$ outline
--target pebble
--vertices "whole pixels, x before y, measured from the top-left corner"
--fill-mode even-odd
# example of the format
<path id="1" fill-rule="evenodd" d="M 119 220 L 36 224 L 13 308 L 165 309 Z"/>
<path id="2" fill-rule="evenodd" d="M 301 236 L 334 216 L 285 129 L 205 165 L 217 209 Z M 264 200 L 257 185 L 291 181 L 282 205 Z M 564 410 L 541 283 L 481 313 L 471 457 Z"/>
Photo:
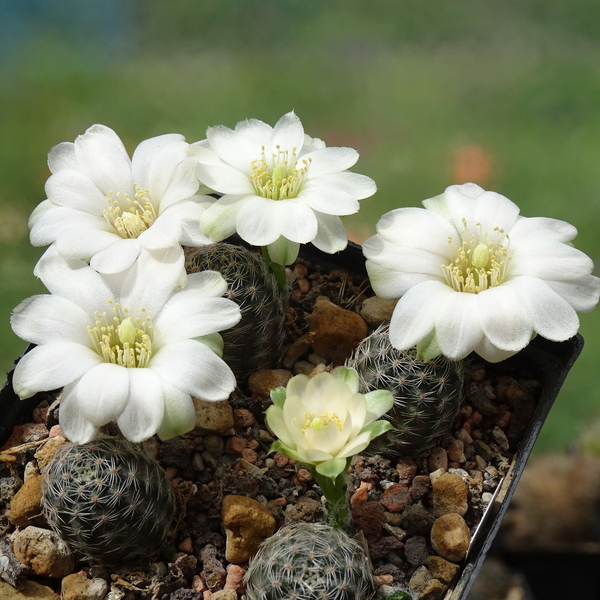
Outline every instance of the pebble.
<path id="1" fill-rule="evenodd" d="M 259 545 L 264 539 L 273 535 L 276 523 L 274 518 L 268 510 L 257 501 L 245 496 L 230 495 L 223 498 L 222 513 L 222 518 L 227 537 L 226 542 L 226 558 L 229 562 L 237 564 L 243 563 L 256 553 Z"/>
<path id="2" fill-rule="evenodd" d="M 296 472 L 296 477 L 299 483 L 309 483 L 313 480 L 313 476 L 312 475 L 307 469 L 301 468 Z"/>
<path id="3" fill-rule="evenodd" d="M 234 422 L 234 426 L 236 429 L 248 427 L 252 426 L 256 423 L 256 419 L 252 412 L 246 409 L 234 409 L 233 412 Z"/>
<path id="4" fill-rule="evenodd" d="M 419 475 L 414 477 L 412 481 L 411 492 L 411 498 L 413 502 L 415 502 L 422 499 L 430 493 L 432 489 L 432 485 L 430 477 L 423 475 Z"/>
<path id="5" fill-rule="evenodd" d="M 61 425 L 55 425 L 50 428 L 48 436 L 49 438 L 56 437 L 63 437 L 62 434 L 62 430 L 60 426 Z"/>
<path id="6" fill-rule="evenodd" d="M 375 328 L 384 323 L 390 321 L 393 312 L 398 300 L 397 298 L 393 299 L 385 299 L 374 296 L 364 300 L 360 315 L 371 327 Z"/>
<path id="7" fill-rule="evenodd" d="M 227 575 L 225 584 L 223 589 L 232 589 L 240 594 L 244 592 L 245 586 L 243 580 L 246 570 L 239 566 L 235 564 L 230 564 L 227 568 Z"/>
<path id="8" fill-rule="evenodd" d="M 28 580 L 23 582 L 19 589 L 17 589 L 5 582 L 0 580 L 0 597 L 3 600 L 57 600 L 57 595 L 51 588 L 36 582 Z"/>
<path id="9" fill-rule="evenodd" d="M 204 449 L 214 457 L 218 457 L 222 455 L 224 450 L 224 442 L 221 436 L 211 434 L 203 437 L 203 443 Z"/>
<path id="10" fill-rule="evenodd" d="M 311 362 L 304 360 L 300 360 L 295 363 L 293 367 L 293 371 L 294 375 L 308 375 L 312 372 L 315 367 Z"/>
<path id="11" fill-rule="evenodd" d="M 429 477 L 432 484 L 436 481 L 435 480 L 445 473 L 447 471 L 444 469 L 440 468 L 430 473 Z"/>
<path id="12" fill-rule="evenodd" d="M 48 430 L 43 423 L 27 423 L 22 426 L 23 428 L 22 440 L 24 444 L 25 443 L 37 442 L 42 440 L 48 437 Z"/>
<path id="13" fill-rule="evenodd" d="M 433 485 L 433 513 L 436 518 L 449 513 L 457 513 L 462 516 L 467 512 L 468 506 L 467 502 L 468 494 L 468 489 L 467 485 L 460 476 L 450 473 L 446 473 L 437 478 Z"/>
<path id="14" fill-rule="evenodd" d="M 219 591 L 215 592 L 214 591 L 210 597 L 210 600 L 237 600 L 238 596 L 235 590 L 231 589 L 224 589 Z"/>
<path id="15" fill-rule="evenodd" d="M 337 364 L 341 364 L 347 359 L 362 340 L 366 337 L 368 332 L 367 325 L 363 318 L 358 314 L 340 307 L 332 303 L 327 297 L 321 296 L 316 301 L 314 310 L 308 317 L 310 342 L 313 350 L 327 361 Z"/>
<path id="16" fill-rule="evenodd" d="M 41 488 L 42 478 L 41 474 L 28 479 L 13 497 L 10 504 L 10 519 L 13 524 L 19 527 L 24 528 L 30 525 L 45 525 L 45 520 L 41 513 L 41 504 L 42 492 Z"/>
<path id="17" fill-rule="evenodd" d="M 421 536 L 414 536 L 407 539 L 406 538 L 404 550 L 405 558 L 411 565 L 416 566 L 422 565 L 426 563 L 429 556 L 429 553 L 425 537 Z"/>
<path id="18" fill-rule="evenodd" d="M 503 430 L 499 426 L 495 426 L 492 431 L 492 436 L 494 440 L 503 451 L 507 451 L 509 448 L 509 442 Z"/>
<path id="19" fill-rule="evenodd" d="M 466 459 L 464 452 L 464 442 L 459 439 L 454 439 L 451 443 L 446 449 L 448 456 L 449 460 L 459 463 L 465 463 Z"/>
<path id="20" fill-rule="evenodd" d="M 98 578 L 88 579 L 86 572 L 78 572 L 67 576 L 62 579 L 61 586 L 61 600 L 103 600 L 108 592 L 108 584 L 104 579 Z"/>
<path id="21" fill-rule="evenodd" d="M 385 511 L 384 507 L 380 502 L 374 501 L 368 501 L 353 508 L 352 515 L 357 529 L 362 530 L 367 541 L 371 542 L 379 538 L 381 534 L 382 527 L 385 521 Z"/>
<path id="22" fill-rule="evenodd" d="M 409 535 L 418 535 L 429 536 L 435 518 L 433 516 L 425 507 L 420 504 L 408 505 L 402 514 L 400 525 Z"/>
<path id="23" fill-rule="evenodd" d="M 29 526 L 15 534 L 13 545 L 13 551 L 16 557 L 27 567 L 32 569 L 37 575 L 57 578 L 61 578 L 72 573 L 75 565 L 75 559 L 61 538 L 54 532 L 34 526 Z"/>
<path id="24" fill-rule="evenodd" d="M 205 433 L 214 433 L 224 435 L 234 428 L 233 410 L 228 400 L 218 401 L 204 401 L 193 397 L 196 415 L 195 427 L 192 431 L 192 435 L 201 435 Z"/>
<path id="25" fill-rule="evenodd" d="M 431 543 L 434 551 L 440 556 L 451 562 L 459 562 L 463 559 L 467 552 L 470 540 L 470 531 L 462 516 L 456 513 L 450 513 L 437 518 L 433 524 L 431 532 Z"/>
<path id="26" fill-rule="evenodd" d="M 245 439 L 235 436 L 229 438 L 225 444 L 224 449 L 225 454 L 235 457 L 241 457 L 243 450 L 247 448 L 247 442 Z"/>
<path id="27" fill-rule="evenodd" d="M 258 459 L 258 456 L 254 449 L 248 448 L 244 448 L 241 453 L 241 457 L 248 462 L 252 464 L 256 463 Z"/>
<path id="28" fill-rule="evenodd" d="M 403 549 L 404 544 L 394 536 L 382 536 L 375 542 L 369 545 L 369 554 L 372 560 L 376 560 L 389 554 L 390 552 Z"/>
<path id="29" fill-rule="evenodd" d="M 393 585 L 394 581 L 393 575 L 389 574 L 384 574 L 382 575 L 374 575 L 374 583 L 376 588 L 380 588 L 382 586 L 389 586 Z"/>
<path id="30" fill-rule="evenodd" d="M 460 569 L 459 565 L 455 564 L 444 559 L 442 557 L 431 555 L 428 559 L 428 567 L 432 577 L 436 578 L 444 583 L 449 584 L 454 578 L 456 574 Z"/>
<path id="31" fill-rule="evenodd" d="M 380 500 L 381 504 L 390 512 L 399 512 L 403 511 L 410 500 L 411 496 L 411 492 L 409 488 L 399 483 L 389 486 L 382 494 Z"/>
<path id="32" fill-rule="evenodd" d="M 415 462 L 412 458 L 408 457 L 400 457 L 396 464 L 396 469 L 399 475 L 399 483 L 409 486 L 415 476 L 417 470 L 417 466 Z"/>
<path id="33" fill-rule="evenodd" d="M 285 354 L 282 362 L 285 369 L 291 369 L 296 362 L 311 349 L 311 338 L 308 334 L 304 334 L 289 346 L 289 347 Z"/>
<path id="34" fill-rule="evenodd" d="M 292 372 L 287 369 L 264 369 L 252 373 L 248 380 L 248 386 L 253 397 L 263 400 L 270 399 L 270 390 L 277 387 L 286 386 L 292 376 Z M 295 361 L 290 364 L 291 368 Z"/>
<path id="35" fill-rule="evenodd" d="M 217 548 L 211 543 L 209 543 L 204 545 L 200 551 L 200 559 L 203 565 L 203 569 L 201 575 L 209 589 L 206 591 L 211 591 L 221 589 L 226 579 L 226 571 L 221 562 L 217 557 Z"/>
<path id="36" fill-rule="evenodd" d="M 430 473 L 435 472 L 441 469 L 445 471 L 448 467 L 448 455 L 445 449 L 439 447 L 435 447 L 431 449 L 427 461 L 428 469 Z"/>
<path id="37" fill-rule="evenodd" d="M 178 546 L 178 550 L 187 554 L 192 554 L 194 550 L 192 538 L 188 536 L 182 540 Z"/>

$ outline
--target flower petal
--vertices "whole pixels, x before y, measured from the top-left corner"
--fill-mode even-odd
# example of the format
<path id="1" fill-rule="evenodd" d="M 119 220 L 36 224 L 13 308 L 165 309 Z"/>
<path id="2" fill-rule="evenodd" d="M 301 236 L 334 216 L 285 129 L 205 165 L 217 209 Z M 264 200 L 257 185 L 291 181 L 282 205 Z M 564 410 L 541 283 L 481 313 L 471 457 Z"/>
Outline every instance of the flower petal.
<path id="1" fill-rule="evenodd" d="M 236 232 L 236 224 L 239 212 L 243 205 L 249 198 L 249 196 L 223 196 L 208 207 L 202 214 L 200 218 L 200 230 L 214 241 L 220 241 L 232 235 Z"/>
<path id="2" fill-rule="evenodd" d="M 101 363 L 100 357 L 91 349 L 78 343 L 67 341 L 57 341 L 35 347 L 21 358 L 15 368 L 13 380 L 13 388 L 20 398 L 24 399 L 32 396 L 39 391 L 49 391 L 61 388 L 77 379 L 90 369 Z"/>
<path id="3" fill-rule="evenodd" d="M 279 406 L 271 405 L 266 412 L 266 422 L 270 429 L 274 434 L 282 443 L 291 448 L 295 447 L 293 439 L 289 432 L 287 425 L 284 418 L 283 411 Z"/>
<path id="4" fill-rule="evenodd" d="M 184 392 L 176 386 L 168 382 L 163 379 L 161 383 L 163 392 L 164 402 L 164 408 L 163 419 L 160 427 L 157 432 L 159 437 L 163 440 L 169 439 L 188 432 L 194 428 L 195 424 L 195 407 L 190 395 Z"/>
<path id="5" fill-rule="evenodd" d="M 310 179 L 342 171 L 350 168 L 357 162 L 359 155 L 357 151 L 351 148 L 337 147 L 325 147 L 302 155 L 302 161 L 311 161 L 309 170 Z"/>
<path id="6" fill-rule="evenodd" d="M 348 243 L 346 230 L 340 218 L 333 215 L 328 215 L 315 211 L 315 215 L 317 219 L 318 225 L 317 235 L 312 241 L 313 245 L 322 251 L 331 254 L 344 250 Z"/>
<path id="7" fill-rule="evenodd" d="M 235 378 L 227 364 L 205 345 L 193 340 L 182 340 L 160 348 L 150 361 L 149 368 L 153 369 L 160 377 L 178 388 L 182 391 L 202 400 L 212 401 L 226 400 L 235 387 L 236 383 Z"/>
<path id="8" fill-rule="evenodd" d="M 457 293 L 438 281 L 424 281 L 407 291 L 396 305 L 390 323 L 390 340 L 393 346 L 400 350 L 406 350 L 414 346 L 434 328 L 437 315 L 443 303 L 450 294 Z"/>
<path id="9" fill-rule="evenodd" d="M 394 396 L 389 390 L 375 390 L 364 395 L 365 397 L 367 409 L 367 413 L 364 424 L 367 425 L 378 419 L 390 410 L 394 404 Z"/>
<path id="10" fill-rule="evenodd" d="M 128 369 L 115 364 L 102 362 L 88 370 L 77 380 L 69 390 L 69 394 L 73 396 L 83 417 L 96 426 L 101 426 L 119 417 L 127 403 L 129 391 L 129 382 Z"/>
<path id="11" fill-rule="evenodd" d="M 149 438 L 156 433 L 160 426 L 163 418 L 165 404 L 161 380 L 155 372 L 146 368 L 130 368 L 126 371 L 129 377 L 129 392 L 126 405 L 117 419 L 117 423 L 124 437 L 131 441 L 138 443 Z"/>
<path id="12" fill-rule="evenodd" d="M 577 312 L 589 312 L 597 305 L 600 295 L 600 279 L 594 276 L 590 275 L 587 277 L 581 278 L 574 281 L 545 281 L 549 286 L 569 303 Z"/>
<path id="13" fill-rule="evenodd" d="M 86 328 L 93 325 L 93 319 L 79 306 L 59 296 L 49 295 L 37 295 L 24 300 L 15 308 L 11 317 L 11 325 L 14 331 L 20 338 L 37 345 L 53 342 L 69 341 L 88 346 L 91 342 Z"/>
<path id="14" fill-rule="evenodd" d="M 279 265 L 291 265 L 296 259 L 299 252 L 299 244 L 291 241 L 282 236 L 281 236 L 275 241 L 267 246 L 269 257 L 273 262 Z"/>
<path id="15" fill-rule="evenodd" d="M 59 421 L 62 433 L 66 438 L 72 442 L 80 444 L 86 443 L 94 439 L 98 432 L 98 427 L 89 421 L 84 417 L 79 409 L 76 397 L 70 393 L 74 385 L 71 384 L 64 389 L 60 400 Z"/>
<path id="16" fill-rule="evenodd" d="M 278 145 L 283 150 L 291 150 L 295 148 L 301 149 L 304 142 L 304 130 L 300 120 L 293 110 L 282 116 L 274 126 L 271 139 L 271 147 L 266 149 L 276 152 Z"/>
<path id="17" fill-rule="evenodd" d="M 70 169 L 65 169 L 57 172 L 48 179 L 45 185 L 45 189 L 49 200 L 57 206 L 68 207 L 88 212 L 98 216 L 102 216 L 102 211 L 107 208 L 107 201 L 106 197 L 96 185 L 85 175 L 78 171 Z"/>
<path id="18" fill-rule="evenodd" d="M 311 209 L 298 199 L 293 199 L 289 200 L 282 200 L 270 203 L 270 207 L 274 217 L 277 221 L 278 234 L 296 243 L 307 243 L 311 241 L 316 237 L 318 225 L 316 216 Z M 244 218 L 244 210 L 250 210 L 242 208 L 238 217 L 238 222 Z"/>
<path id="19" fill-rule="evenodd" d="M 246 199 L 242 204 L 237 214 L 236 223 L 237 233 L 246 241 L 257 246 L 264 246 L 274 242 L 280 237 L 280 213 L 275 209 L 276 201 L 256 196 Z M 209 208 L 203 216 L 208 212 Z"/>
<path id="20" fill-rule="evenodd" d="M 531 339 L 533 326 L 533 320 L 530 311 L 518 289 L 512 286 L 503 285 L 491 288 L 476 295 L 478 314 L 485 337 L 487 337 L 491 344 L 501 350 L 515 352 L 525 347 Z"/>
<path id="21" fill-rule="evenodd" d="M 457 360 L 466 357 L 479 343 L 483 335 L 483 329 L 478 317 L 478 301 L 477 294 L 458 292 L 448 294 L 445 301 L 439 308 L 435 326 L 437 341 L 443 355 L 452 360 Z"/>
<path id="22" fill-rule="evenodd" d="M 533 328 L 538 333 L 547 339 L 559 342 L 571 338 L 576 334 L 579 327 L 579 319 L 573 307 L 544 281 L 529 277 L 518 277 L 506 283 L 506 287 L 514 288 L 523 299 L 531 315 Z"/>
<path id="23" fill-rule="evenodd" d="M 109 275 L 122 272 L 130 268 L 139 256 L 141 246 L 138 239 L 117 239 L 112 245 L 94 255 L 89 262 L 92 268 L 101 273 Z"/>
<path id="24" fill-rule="evenodd" d="M 297 197 L 310 208 L 325 214 L 334 215 L 348 215 L 356 213 L 360 207 L 358 200 L 346 192 L 331 185 L 323 185 L 319 178 L 308 182 Z"/>

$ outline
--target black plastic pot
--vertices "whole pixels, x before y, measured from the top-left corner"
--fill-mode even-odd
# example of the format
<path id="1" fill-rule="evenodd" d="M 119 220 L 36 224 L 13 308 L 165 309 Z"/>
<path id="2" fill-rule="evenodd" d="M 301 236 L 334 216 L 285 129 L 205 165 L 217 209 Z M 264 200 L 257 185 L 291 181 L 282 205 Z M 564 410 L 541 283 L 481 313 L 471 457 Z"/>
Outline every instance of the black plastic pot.
<path id="1" fill-rule="evenodd" d="M 537 437 L 555 399 L 570 369 L 583 348 L 583 339 L 579 334 L 569 340 L 561 343 L 550 342 L 538 336 L 523 351 L 502 363 L 500 368 L 504 371 L 517 366 L 519 371 L 526 371 L 542 383 L 543 393 L 536 406 L 535 412 L 520 443 L 508 473 L 501 482 L 483 518 L 473 535 L 470 547 L 456 582 L 448 591 L 444 600 L 466 600 L 469 590 L 475 579 L 490 548 Z M 301 258 L 309 261 L 315 266 L 321 266 L 324 270 L 341 269 L 351 272 L 355 277 L 355 283 L 364 282 L 363 290 L 369 286 L 361 247 L 351 243 L 346 250 L 336 255 L 326 255 L 310 244 L 302 248 Z M 30 418 L 32 409 L 45 397 L 41 393 L 26 401 L 20 401 L 12 389 L 12 372 L 0 392 L 0 446 L 6 441 L 14 426 Z M 240 243 L 239 238 L 227 240 L 232 243 Z M 577 597 L 569 593 L 568 597 Z"/>

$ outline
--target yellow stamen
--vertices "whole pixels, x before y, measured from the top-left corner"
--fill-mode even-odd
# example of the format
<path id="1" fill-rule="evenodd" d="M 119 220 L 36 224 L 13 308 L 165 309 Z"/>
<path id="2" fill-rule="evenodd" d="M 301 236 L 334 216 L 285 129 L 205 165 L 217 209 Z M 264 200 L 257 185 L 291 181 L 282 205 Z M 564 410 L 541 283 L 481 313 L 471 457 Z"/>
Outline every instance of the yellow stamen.
<path id="1" fill-rule="evenodd" d="M 343 427 L 341 420 L 336 413 L 332 413 L 331 417 L 327 411 L 316 417 L 313 413 L 305 413 L 304 418 L 305 416 L 306 421 L 301 431 L 304 435 L 309 427 L 310 427 L 318 431 L 333 423 L 341 431 Z"/>
<path id="2" fill-rule="evenodd" d="M 154 223 L 157 217 L 156 210 L 149 198 L 149 190 L 143 190 L 136 184 L 134 184 L 135 194 L 133 201 L 128 194 L 122 194 L 118 191 L 115 195 L 111 190 L 106 198 L 109 207 L 103 213 L 104 218 L 114 227 L 122 238 L 126 239 L 137 238 Z"/>
<path id="3" fill-rule="evenodd" d="M 269 168 L 263 145 L 260 159 L 252 161 L 252 172 L 250 176 L 253 186 L 257 195 L 274 200 L 280 200 L 294 198 L 298 195 L 306 181 L 310 160 L 302 160 L 299 167 L 296 153 L 296 148 L 292 149 L 291 153 L 287 150 L 282 150 L 280 146 L 276 146 L 277 153 L 272 154 L 272 167 Z"/>
<path id="4" fill-rule="evenodd" d="M 460 235 L 462 242 L 456 253 L 454 260 L 449 265 L 441 265 L 447 284 L 456 291 L 468 293 L 477 293 L 499 285 L 507 279 L 509 269 L 510 257 L 508 252 L 509 240 L 508 236 L 503 229 L 496 227 L 492 232 L 482 231 L 480 223 L 476 224 L 479 229 L 478 234 L 467 235 L 467 220 L 463 219 L 464 228 Z M 447 242 L 452 243 L 451 236 Z"/>
<path id="5" fill-rule="evenodd" d="M 143 314 L 145 309 L 142 309 L 142 317 L 132 317 L 128 315 L 128 310 L 122 308 L 117 302 L 112 309 L 112 319 L 106 312 L 100 313 L 97 310 L 95 314 L 96 320 L 94 327 L 88 327 L 88 332 L 91 338 L 94 348 L 99 355 L 107 362 L 130 368 L 143 368 L 148 366 L 152 353 L 152 342 L 154 331 L 151 318 Z"/>

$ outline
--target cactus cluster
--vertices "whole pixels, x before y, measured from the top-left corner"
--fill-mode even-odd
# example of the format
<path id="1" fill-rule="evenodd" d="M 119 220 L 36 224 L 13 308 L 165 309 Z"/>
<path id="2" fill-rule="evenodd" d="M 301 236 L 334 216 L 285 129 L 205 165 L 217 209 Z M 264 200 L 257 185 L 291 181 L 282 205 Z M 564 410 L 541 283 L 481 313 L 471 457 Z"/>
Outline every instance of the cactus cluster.
<path id="1" fill-rule="evenodd" d="M 389 339 L 389 326 L 384 324 L 362 341 L 346 364 L 358 372 L 362 394 L 377 389 L 387 389 L 394 394 L 394 407 L 384 416 L 394 425 L 394 429 L 374 440 L 366 451 L 392 457 L 402 455 L 415 456 L 432 447 L 451 426 L 460 409 L 463 397 L 463 361 L 451 361 L 441 356 L 426 362 L 416 359 L 416 349 L 401 352 L 393 347 Z"/>
<path id="2" fill-rule="evenodd" d="M 49 525 L 60 535 L 73 552 L 81 554 L 92 562 L 108 565 L 124 563 L 152 556 L 164 542 L 175 514 L 175 500 L 173 488 L 162 468 L 137 445 L 120 438 L 106 437 L 81 445 L 69 443 L 61 446 L 43 472 L 42 491 L 42 508 Z"/>
<path id="3" fill-rule="evenodd" d="M 225 243 L 216 243 L 191 249 L 186 252 L 186 271 L 190 273 L 206 270 L 214 270 L 221 273 L 229 285 L 228 296 L 240 306 L 242 317 L 237 326 L 221 332 L 224 343 L 223 358 L 240 382 L 250 373 L 260 369 L 277 367 L 282 356 L 285 338 L 285 311 L 282 293 L 279 289 L 274 276 L 260 256 L 243 247 Z"/>
<path id="4" fill-rule="evenodd" d="M 374 593 L 372 570 L 365 551 L 358 542 L 342 531 L 320 522 L 314 523 L 299 522 L 285 527 L 261 544 L 257 553 L 251 560 L 244 580 L 247 586 L 246 595 L 249 600 L 320 600 L 324 598 L 331 600 L 368 600 Z"/>

